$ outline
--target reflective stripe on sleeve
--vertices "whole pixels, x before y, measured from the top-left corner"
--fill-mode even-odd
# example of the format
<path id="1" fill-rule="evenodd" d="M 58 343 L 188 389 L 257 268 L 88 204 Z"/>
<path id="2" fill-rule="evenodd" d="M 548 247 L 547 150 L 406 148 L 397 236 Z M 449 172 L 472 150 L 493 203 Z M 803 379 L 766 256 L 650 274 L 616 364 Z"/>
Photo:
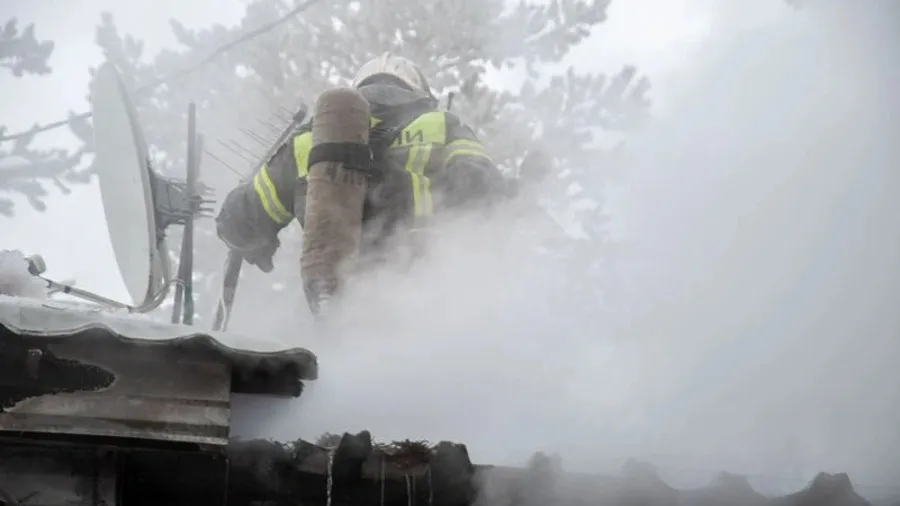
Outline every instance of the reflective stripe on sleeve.
<path id="1" fill-rule="evenodd" d="M 486 152 L 482 144 L 478 142 L 469 140 L 462 139 L 448 143 L 445 148 L 444 163 L 447 164 L 455 157 L 463 155 L 483 158 L 489 161 L 491 160 L 489 156 Z"/>
<path id="2" fill-rule="evenodd" d="M 253 179 L 254 187 L 260 200 L 262 206 L 268 216 L 277 224 L 284 224 L 290 220 L 292 216 L 283 205 L 278 197 L 274 184 L 268 174 L 266 166 L 262 166 Z"/>

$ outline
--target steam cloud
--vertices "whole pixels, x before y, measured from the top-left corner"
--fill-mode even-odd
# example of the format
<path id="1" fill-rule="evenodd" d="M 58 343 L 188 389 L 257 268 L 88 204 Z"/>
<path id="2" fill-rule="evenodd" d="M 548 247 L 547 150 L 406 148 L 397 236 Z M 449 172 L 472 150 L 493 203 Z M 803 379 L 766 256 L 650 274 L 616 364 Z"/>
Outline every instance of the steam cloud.
<path id="1" fill-rule="evenodd" d="M 297 313 L 242 322 L 318 353 L 322 374 L 297 401 L 242 400 L 235 406 L 235 428 L 241 436 L 314 439 L 324 432 L 370 430 L 377 438 L 451 439 L 468 444 L 476 462 L 521 463 L 537 449 L 561 453 L 567 469 L 616 470 L 631 456 L 655 462 L 671 484 L 700 485 L 721 469 L 749 474 L 755 485 L 770 490 L 796 491 L 817 471 L 847 471 L 863 495 L 872 493 L 867 484 L 891 483 L 898 471 L 900 390 L 897 373 L 900 241 L 898 101 L 889 91 L 890 74 L 898 78 L 898 41 L 884 15 L 855 5 L 839 8 L 827 3 L 795 14 L 783 9 L 748 31 L 734 30 L 734 12 L 724 12 L 694 68 L 682 78 L 683 95 L 673 98 L 648 131 L 629 141 L 629 186 L 618 214 L 626 220 L 625 265 L 618 267 L 632 288 L 616 306 L 630 307 L 629 313 L 600 311 L 600 301 L 572 297 L 562 287 L 585 272 L 531 253 L 533 238 L 512 232 L 529 224 L 530 217 L 502 215 L 490 223 L 461 223 L 448 227 L 429 261 L 408 273 L 386 272 L 361 282 L 348 301 L 353 316 L 332 328 L 329 338 L 311 336 L 298 294 Z"/>

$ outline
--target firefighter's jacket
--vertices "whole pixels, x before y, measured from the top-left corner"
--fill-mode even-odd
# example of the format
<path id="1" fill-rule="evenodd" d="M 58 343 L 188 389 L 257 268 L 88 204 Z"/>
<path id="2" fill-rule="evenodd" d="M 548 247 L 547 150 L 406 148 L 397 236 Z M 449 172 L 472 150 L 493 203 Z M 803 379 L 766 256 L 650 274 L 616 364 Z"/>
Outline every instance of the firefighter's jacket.
<path id="1" fill-rule="evenodd" d="M 437 110 L 431 100 L 396 86 L 374 84 L 361 87 L 360 91 L 371 104 L 370 146 L 379 139 L 388 139 L 382 156 L 377 156 L 377 148 L 373 147 L 376 162 L 364 205 L 364 228 L 377 222 L 376 233 L 364 233 L 363 250 L 367 247 L 365 236 L 378 243 L 399 227 L 408 226 L 448 209 L 472 205 L 489 204 L 504 193 L 506 186 L 504 178 L 472 131 L 450 112 Z M 277 246 L 277 234 L 296 217 L 303 226 L 306 197 L 306 180 L 309 154 L 312 146 L 311 123 L 306 123 L 298 129 L 292 139 L 280 147 L 249 181 L 238 186 L 227 195 L 217 220 L 218 235 L 230 246 L 239 250 L 268 249 L 270 255 Z"/>

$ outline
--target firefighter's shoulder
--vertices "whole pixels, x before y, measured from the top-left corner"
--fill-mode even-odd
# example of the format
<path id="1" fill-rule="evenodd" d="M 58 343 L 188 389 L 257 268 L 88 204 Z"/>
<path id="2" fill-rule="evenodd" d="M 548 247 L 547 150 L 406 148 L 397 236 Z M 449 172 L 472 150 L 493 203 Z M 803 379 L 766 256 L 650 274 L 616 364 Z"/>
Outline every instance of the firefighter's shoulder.
<path id="1" fill-rule="evenodd" d="M 474 129 L 466 123 L 457 115 L 449 111 L 444 113 L 446 121 L 446 130 L 445 163 L 449 163 L 454 160 L 467 160 L 478 159 L 481 161 L 492 163 L 486 151 L 485 147 L 480 140 Z"/>
<path id="2" fill-rule="evenodd" d="M 466 140 L 473 141 L 481 143 L 474 129 L 458 115 L 450 111 L 443 111 L 446 127 L 448 143 L 457 140 Z"/>

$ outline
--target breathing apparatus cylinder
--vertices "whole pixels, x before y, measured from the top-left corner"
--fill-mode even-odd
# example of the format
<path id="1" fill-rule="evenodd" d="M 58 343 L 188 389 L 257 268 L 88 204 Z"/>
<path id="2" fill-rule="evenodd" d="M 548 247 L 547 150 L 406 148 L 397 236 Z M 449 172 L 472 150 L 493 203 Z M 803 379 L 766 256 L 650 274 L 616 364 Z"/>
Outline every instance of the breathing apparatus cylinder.
<path id="1" fill-rule="evenodd" d="M 329 299 L 336 295 L 358 260 L 362 229 L 363 208 L 371 166 L 371 151 L 368 145 L 369 138 L 370 104 L 355 88 L 337 88 L 322 93 L 316 103 L 312 127 L 312 146 L 309 157 L 303 245 L 301 260 L 301 272 L 307 302 L 314 315 L 320 315 Z"/>

